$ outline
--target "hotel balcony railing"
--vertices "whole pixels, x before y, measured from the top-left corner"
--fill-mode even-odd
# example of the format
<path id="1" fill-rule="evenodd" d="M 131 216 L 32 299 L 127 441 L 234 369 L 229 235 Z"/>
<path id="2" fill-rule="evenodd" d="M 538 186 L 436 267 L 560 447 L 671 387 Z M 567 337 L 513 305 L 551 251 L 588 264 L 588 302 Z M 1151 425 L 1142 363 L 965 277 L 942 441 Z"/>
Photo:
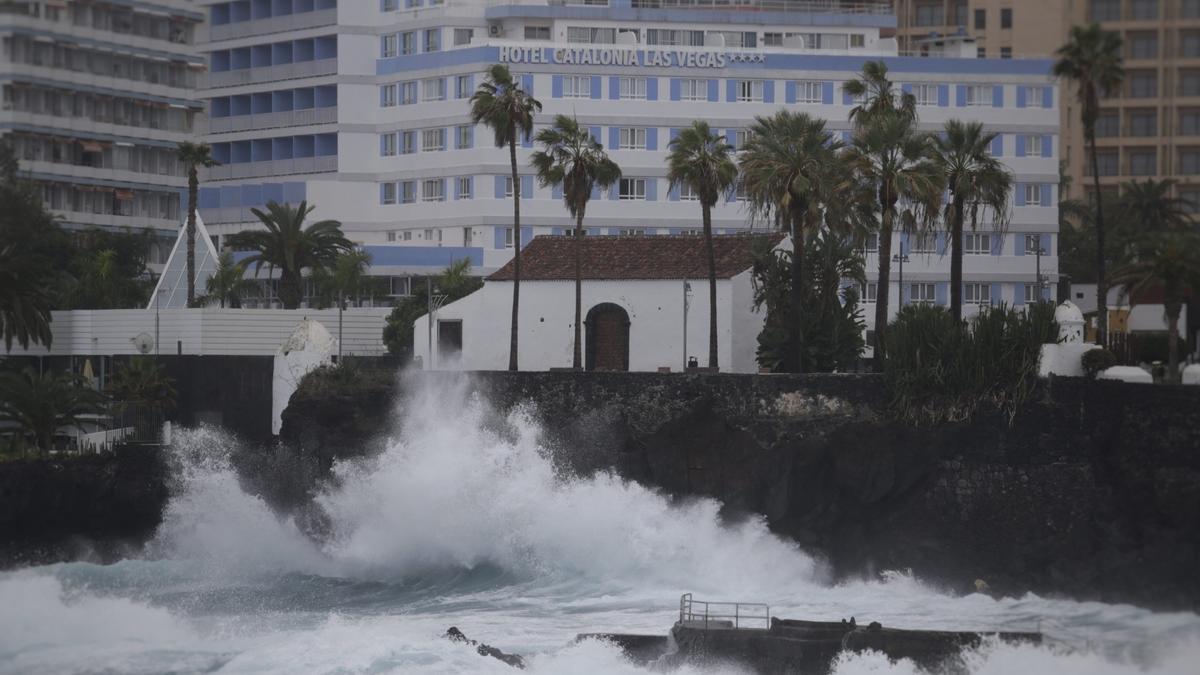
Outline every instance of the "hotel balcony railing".
<path id="1" fill-rule="evenodd" d="M 207 88 L 225 87 L 318 76 L 337 74 L 337 58 L 328 58 L 318 60 L 248 68 L 217 72 L 209 72 L 206 77 L 207 81 Z"/>
<path id="2" fill-rule="evenodd" d="M 338 163 L 336 155 L 225 164 L 208 169 L 208 180 L 217 180 L 308 173 L 324 173 L 337 171 Z"/>
<path id="3" fill-rule="evenodd" d="M 210 25 L 209 30 L 210 41 L 226 40 L 333 25 L 337 22 L 337 9 L 327 9 L 217 25 Z"/>
<path id="4" fill-rule="evenodd" d="M 540 5 L 581 7 L 612 8 L 631 7 L 635 9 L 690 9 L 710 11 L 788 12 L 808 14 L 818 13 L 869 14 L 892 14 L 893 10 L 888 0 L 767 0 L 487 0 L 487 6 L 535 6 Z M 456 0 L 455 4 L 475 4 L 476 0 Z"/>
<path id="5" fill-rule="evenodd" d="M 209 118 L 209 133 L 221 133 L 270 128 L 278 128 L 316 124 L 333 123 L 337 121 L 337 106 L 287 111 Z"/>

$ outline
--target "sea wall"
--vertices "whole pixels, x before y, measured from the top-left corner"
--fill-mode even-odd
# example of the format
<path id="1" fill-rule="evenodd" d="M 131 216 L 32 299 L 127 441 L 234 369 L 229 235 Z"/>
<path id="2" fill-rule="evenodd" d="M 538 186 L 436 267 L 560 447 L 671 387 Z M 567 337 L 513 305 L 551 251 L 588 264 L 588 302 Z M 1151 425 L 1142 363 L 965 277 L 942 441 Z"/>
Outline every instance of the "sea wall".
<path id="1" fill-rule="evenodd" d="M 1200 608 L 1200 440 L 1200 389 L 1057 378 L 1043 383 L 1015 419 L 986 412 L 972 422 L 920 429 L 887 419 L 884 383 L 874 375 L 725 375 L 554 373 L 473 373 L 470 384 L 502 411 L 523 404 L 539 418 L 561 463 L 582 473 L 605 467 L 679 497 L 710 496 L 723 501 L 728 518 L 761 513 L 774 531 L 825 557 L 837 575 L 852 576 L 899 568 L 966 592 L 981 578 L 996 593 L 1034 592 L 1165 607 Z M 333 393 L 297 392 L 284 416 L 283 439 L 302 457 L 318 457 L 324 466 L 341 456 L 370 452 L 373 441 L 398 418 L 393 408 L 422 380 L 457 376 L 433 373 L 382 379 Z"/>

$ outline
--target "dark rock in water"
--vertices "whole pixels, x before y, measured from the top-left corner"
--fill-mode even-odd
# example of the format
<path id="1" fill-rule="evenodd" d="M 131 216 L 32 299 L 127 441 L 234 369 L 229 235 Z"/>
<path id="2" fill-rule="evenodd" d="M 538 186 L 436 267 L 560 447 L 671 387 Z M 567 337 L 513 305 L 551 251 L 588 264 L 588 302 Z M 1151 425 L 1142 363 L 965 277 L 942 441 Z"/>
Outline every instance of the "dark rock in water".
<path id="1" fill-rule="evenodd" d="M 612 643 L 621 648 L 625 656 L 635 663 L 643 665 L 653 662 L 667 653 L 670 646 L 670 637 L 661 635 L 626 634 L 610 633 L 578 634 L 576 641 L 591 639 L 597 639 Z"/>
<path id="2" fill-rule="evenodd" d="M 475 647 L 478 654 L 499 660 L 514 668 L 525 669 L 525 664 L 523 657 L 515 654 L 508 654 L 492 646 L 470 639 L 456 627 L 451 626 L 443 636 L 453 642 L 468 644 Z"/>

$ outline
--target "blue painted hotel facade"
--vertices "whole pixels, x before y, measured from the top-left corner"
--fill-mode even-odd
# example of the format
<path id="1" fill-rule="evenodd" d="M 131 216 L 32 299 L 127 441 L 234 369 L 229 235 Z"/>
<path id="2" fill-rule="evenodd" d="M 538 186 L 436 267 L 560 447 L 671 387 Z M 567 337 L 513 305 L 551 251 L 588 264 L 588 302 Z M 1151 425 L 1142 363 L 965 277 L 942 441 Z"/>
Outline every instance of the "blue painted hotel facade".
<path id="1" fill-rule="evenodd" d="M 600 140 L 624 171 L 620 185 L 594 196 L 585 224 L 592 235 L 675 234 L 699 231 L 699 205 L 666 184 L 664 159 L 670 139 L 694 119 L 705 119 L 738 148 L 754 118 L 786 107 L 822 117 L 835 132 L 849 137 L 852 100 L 841 89 L 869 59 L 885 59 L 896 82 L 917 97 L 921 126 L 935 131 L 948 119 L 978 120 L 1000 135 L 992 151 L 1012 169 L 1016 181 L 1011 222 L 1002 233 L 984 224 L 965 241 L 965 298 L 972 304 L 1021 304 L 1052 291 L 1037 287 L 1036 268 L 1053 284 L 1056 280 L 1060 94 L 1047 61 L 897 56 L 889 3 L 788 0 L 443 0 L 239 0 L 235 2 L 200 0 L 210 21 L 202 49 L 210 69 L 201 95 L 209 112 L 206 139 L 223 165 L 211 170 L 202 185 L 200 210 L 210 232 L 220 238 L 255 224 L 250 209 L 272 200 L 315 203 L 315 217 L 340 219 L 349 237 L 375 253 L 377 273 L 401 277 L 434 269 L 467 256 L 481 273 L 496 269 L 512 255 L 512 193 L 522 198 L 522 238 L 563 232 L 572 225 L 557 190 L 538 186 L 528 163 L 532 142 L 519 147 L 520 184 L 510 185 L 508 151 L 495 148 L 490 130 L 470 124 L 467 101 L 492 63 L 506 63 L 544 107 L 535 124 L 541 129 L 558 113 L 573 115 Z M 902 288 L 893 265 L 892 307 L 904 302 L 947 302 L 949 269 L 944 237 L 897 234 L 892 248 L 908 254 Z M 734 195 L 713 213 L 716 231 L 729 233 L 762 227 Z M 868 276 L 877 268 L 873 245 L 867 251 Z M 872 281 L 865 290 L 868 303 L 881 292 Z"/>

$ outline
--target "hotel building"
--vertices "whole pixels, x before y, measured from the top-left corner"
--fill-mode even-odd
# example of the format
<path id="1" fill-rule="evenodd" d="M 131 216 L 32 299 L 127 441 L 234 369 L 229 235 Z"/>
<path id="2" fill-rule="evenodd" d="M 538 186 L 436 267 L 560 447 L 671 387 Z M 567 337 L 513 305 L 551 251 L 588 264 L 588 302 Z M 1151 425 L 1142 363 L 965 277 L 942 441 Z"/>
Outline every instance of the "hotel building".
<path id="1" fill-rule="evenodd" d="M 965 242 L 965 297 L 969 303 L 1023 303 L 1037 297 L 1035 270 L 1056 280 L 1060 94 L 1046 60 L 980 59 L 945 48 L 937 58 L 898 57 L 890 3 L 831 0 L 361 0 L 199 0 L 210 20 L 204 51 L 210 68 L 202 94 L 209 111 L 207 138 L 222 166 L 209 170 L 201 194 L 201 212 L 210 233 L 219 238 L 255 225 L 250 209 L 271 200 L 315 203 L 314 217 L 339 219 L 350 238 L 372 249 L 377 274 L 395 275 L 402 294 L 404 275 L 437 269 L 454 259 L 468 257 L 479 272 L 495 271 L 512 255 L 512 192 L 522 198 L 522 241 L 572 227 L 558 190 L 538 185 L 529 164 L 530 138 L 518 148 L 521 178 L 512 186 L 507 150 L 495 148 L 490 130 L 470 124 L 468 101 L 490 64 L 506 63 L 544 107 L 535 124 L 543 129 L 557 113 L 573 115 L 599 139 L 624 171 L 619 185 L 594 195 L 585 224 L 590 235 L 697 233 L 701 208 L 685 193 L 668 188 L 664 161 L 669 141 L 694 119 L 705 119 L 739 148 L 754 117 L 786 108 L 822 117 L 843 138 L 850 138 L 849 110 L 856 104 L 841 88 L 869 59 L 885 59 L 897 84 L 917 97 L 921 126 L 935 131 L 951 118 L 978 120 L 1000 134 L 993 148 L 1017 177 L 1011 224 L 999 234 L 985 224 Z M 893 308 L 903 301 L 947 302 L 949 267 L 944 237 L 897 234 L 892 250 L 907 253 L 902 289 L 894 266 L 890 292 Z M 768 226 L 751 221 L 735 194 L 713 213 L 717 233 L 735 233 Z M 873 276 L 878 263 L 872 246 L 867 255 L 868 274 Z M 881 292 L 872 280 L 865 289 L 868 304 Z"/>
<path id="2" fill-rule="evenodd" d="M 177 142 L 195 139 L 202 104 L 194 97 L 205 61 L 195 52 L 194 40 L 204 16 L 187 0 L 22 0 L 0 3 L 0 137 L 14 147 L 22 167 L 40 184 L 46 204 L 68 228 L 151 228 L 166 242 L 151 253 L 151 262 L 161 262 L 178 230 L 186 193 L 186 174 L 176 157 Z"/>

